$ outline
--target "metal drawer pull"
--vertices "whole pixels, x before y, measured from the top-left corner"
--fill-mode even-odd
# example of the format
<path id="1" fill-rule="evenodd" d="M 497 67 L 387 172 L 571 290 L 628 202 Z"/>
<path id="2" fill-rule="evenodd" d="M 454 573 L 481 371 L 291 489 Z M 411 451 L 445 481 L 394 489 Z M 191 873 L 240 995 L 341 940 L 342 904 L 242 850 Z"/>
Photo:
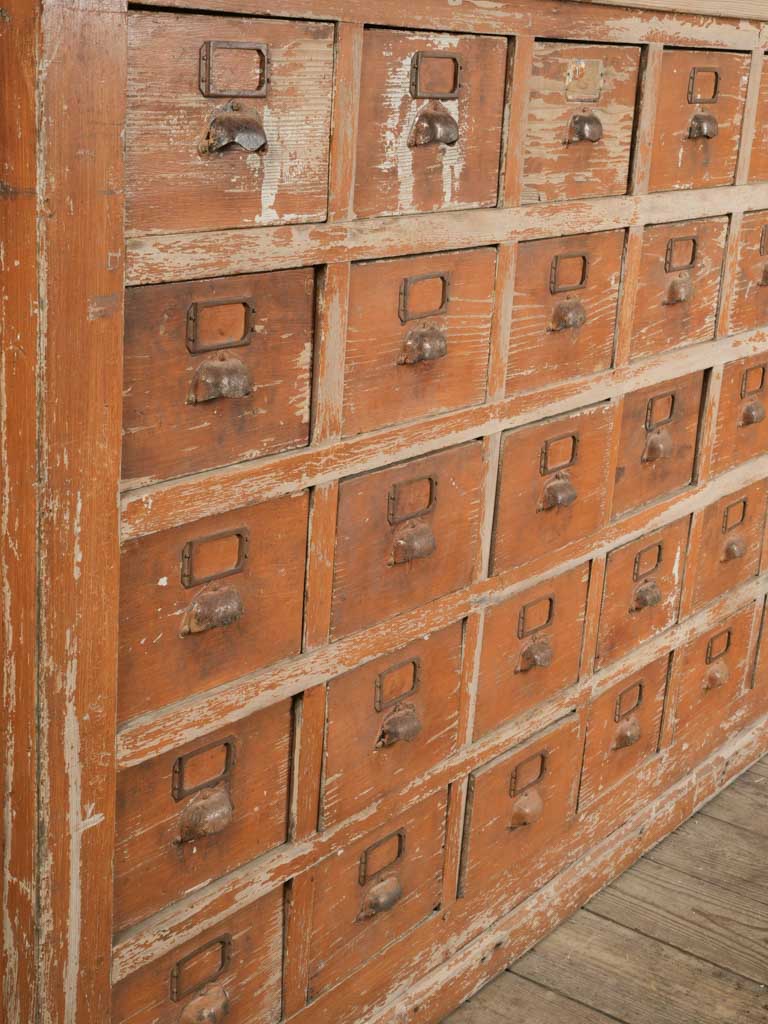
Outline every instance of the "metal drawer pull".
<path id="1" fill-rule="evenodd" d="M 365 895 L 359 915 L 357 920 L 366 920 L 374 917 L 378 914 L 390 910 L 401 899 L 403 892 L 401 883 L 395 874 L 382 879 L 370 887 Z"/>
<path id="2" fill-rule="evenodd" d="M 741 424 L 743 426 L 755 425 L 764 421 L 766 416 L 766 411 L 762 402 L 757 399 L 753 399 L 745 405 L 742 413 Z"/>
<path id="3" fill-rule="evenodd" d="M 238 621 L 244 613 L 244 607 L 238 590 L 232 586 L 223 586 L 204 590 L 197 595 L 186 610 L 182 623 L 181 636 L 205 632 L 212 629 L 226 627 Z"/>
<path id="4" fill-rule="evenodd" d="M 669 285 L 666 298 L 664 302 L 665 305 L 672 305 L 683 304 L 689 302 L 693 295 L 693 285 L 689 277 L 679 277 L 673 279 Z"/>
<path id="5" fill-rule="evenodd" d="M 638 587 L 635 592 L 631 611 L 635 612 L 660 605 L 662 598 L 662 594 L 658 584 L 655 580 L 647 580 Z"/>
<path id="6" fill-rule="evenodd" d="M 668 431 L 664 430 L 658 430 L 647 437 L 645 447 L 641 459 L 642 463 L 656 462 L 671 457 L 674 447 L 672 438 Z"/>
<path id="7" fill-rule="evenodd" d="M 570 507 L 576 501 L 578 494 L 572 482 L 565 476 L 556 476 L 545 485 L 540 504 L 540 509 L 545 511 L 554 509 Z"/>
<path id="8" fill-rule="evenodd" d="M 723 686 L 727 683 L 729 676 L 728 666 L 724 662 L 720 662 L 711 666 L 706 676 L 703 689 L 706 691 L 719 688 Z"/>
<path id="9" fill-rule="evenodd" d="M 587 313 L 582 303 L 578 300 L 572 299 L 558 303 L 554 310 L 551 329 L 554 332 L 579 329 L 587 322 Z"/>
<path id="10" fill-rule="evenodd" d="M 723 554 L 723 561 L 734 561 L 743 558 L 747 550 L 745 542 L 740 538 L 732 538 L 725 546 Z"/>
<path id="11" fill-rule="evenodd" d="M 706 114 L 698 113 L 693 116 L 689 129 L 689 139 L 713 139 L 717 137 L 719 133 L 719 128 L 717 118 L 712 114 Z"/>
<path id="12" fill-rule="evenodd" d="M 414 148 L 422 146 L 437 145 L 454 146 L 459 140 L 459 127 L 455 118 L 441 104 L 437 104 L 432 108 L 423 110 L 417 116 L 410 134 L 408 142 L 409 147 Z"/>
<path id="13" fill-rule="evenodd" d="M 544 811 L 544 804 L 538 789 L 530 787 L 513 800 L 509 829 L 513 830 L 534 824 L 542 818 Z"/>
<path id="14" fill-rule="evenodd" d="M 179 1024 L 218 1024 L 229 1015 L 229 1000 L 225 990 L 220 984 L 214 984 L 207 987 L 185 1005 L 178 1019 Z"/>
<path id="15" fill-rule="evenodd" d="M 414 560 L 427 558 L 433 554 L 436 549 L 436 540 L 430 525 L 426 522 L 410 522 L 402 526 L 395 537 L 392 558 L 394 565 L 409 563 Z"/>
<path id="16" fill-rule="evenodd" d="M 545 668 L 550 666 L 552 662 L 554 654 L 552 646 L 548 639 L 544 638 L 536 640 L 523 649 L 520 656 L 520 662 L 516 670 L 517 673 L 526 673 L 536 668 Z"/>
<path id="17" fill-rule="evenodd" d="M 265 152 L 268 144 L 264 129 L 257 116 L 242 111 L 240 103 L 231 103 L 212 116 L 206 134 L 199 147 L 200 153 L 204 155 L 236 147 L 250 153 Z"/>
<path id="18" fill-rule="evenodd" d="M 197 368 L 190 387 L 187 400 L 189 404 L 196 404 L 222 398 L 236 399 L 249 396 L 253 389 L 247 367 L 239 358 L 222 353 L 219 357 L 204 360 Z"/>
<path id="19" fill-rule="evenodd" d="M 415 708 L 411 704 L 395 709 L 383 720 L 380 735 L 376 745 L 379 748 L 391 747 L 400 742 L 411 742 L 419 736 L 422 730 L 422 723 Z"/>
<path id="20" fill-rule="evenodd" d="M 620 722 L 616 734 L 613 749 L 617 750 L 626 748 L 634 745 L 640 740 L 642 732 L 640 722 L 637 717 L 633 716 Z"/>
<path id="21" fill-rule="evenodd" d="M 215 788 L 202 790 L 189 800 L 179 818 L 179 842 L 184 843 L 200 840 L 224 831 L 231 823 L 233 815 L 233 806 L 227 789 L 223 785 Z"/>
<path id="22" fill-rule="evenodd" d="M 436 361 L 446 356 L 448 351 L 446 335 L 434 325 L 415 329 L 409 332 L 405 339 L 398 361 L 399 365 L 412 365 L 422 362 Z"/>
<path id="23" fill-rule="evenodd" d="M 572 117 L 569 130 L 569 142 L 583 142 L 598 143 L 603 137 L 603 126 L 598 116 L 594 114 L 583 115 L 579 114 Z"/>

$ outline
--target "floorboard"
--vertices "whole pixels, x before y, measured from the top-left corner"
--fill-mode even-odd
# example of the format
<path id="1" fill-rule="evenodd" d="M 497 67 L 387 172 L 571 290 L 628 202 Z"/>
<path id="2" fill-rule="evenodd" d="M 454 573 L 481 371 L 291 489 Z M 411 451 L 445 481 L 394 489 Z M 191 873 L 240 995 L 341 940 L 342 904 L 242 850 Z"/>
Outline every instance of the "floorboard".
<path id="1" fill-rule="evenodd" d="M 729 789 L 704 807 L 700 814 L 711 817 L 756 833 L 764 837 L 768 837 L 768 774 L 763 775 L 751 769 L 732 784 Z"/>
<path id="2" fill-rule="evenodd" d="M 513 973 L 505 972 L 493 983 L 487 986 L 449 1018 L 451 1024 L 509 1024 L 513 1020 L 522 1024 L 612 1024 L 615 1020 L 587 1006 L 582 1005 L 545 987 Z"/>

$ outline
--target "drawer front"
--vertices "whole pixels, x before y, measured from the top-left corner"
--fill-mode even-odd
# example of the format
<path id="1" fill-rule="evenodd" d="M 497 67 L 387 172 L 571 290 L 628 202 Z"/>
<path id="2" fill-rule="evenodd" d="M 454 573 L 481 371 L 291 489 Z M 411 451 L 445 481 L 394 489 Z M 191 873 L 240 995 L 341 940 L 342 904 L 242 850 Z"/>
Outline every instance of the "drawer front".
<path id="1" fill-rule="evenodd" d="M 764 480 L 726 496 L 702 512 L 703 529 L 693 572 L 694 606 L 700 607 L 756 575 L 759 571 L 766 514 L 766 498 L 768 494 L 768 481 Z"/>
<path id="2" fill-rule="evenodd" d="M 734 277 L 733 294 L 729 317 L 729 334 L 751 330 L 768 324 L 768 210 L 744 214 L 739 236 L 737 262 Z"/>
<path id="3" fill-rule="evenodd" d="M 494 248 L 355 264 L 351 272 L 343 412 L 343 433 L 347 436 L 457 408 L 481 404 L 486 396 L 496 257 Z"/>
<path id="4" fill-rule="evenodd" d="M 439 596 L 456 590 L 469 583 L 479 540 L 479 524 L 483 460 L 480 442 L 474 442 L 344 481 L 340 485 L 332 605 L 332 636 L 336 638 L 426 603 Z"/>
<path id="5" fill-rule="evenodd" d="M 306 445 L 308 441 L 313 329 L 314 273 L 308 269 L 128 289 L 126 295 L 122 478 L 144 482 L 174 477 Z"/>
<path id="6" fill-rule="evenodd" d="M 685 556 L 690 522 L 685 518 L 612 551 L 608 555 L 595 663 L 596 670 L 627 654 L 639 645 L 677 622 Z"/>
<path id="7" fill-rule="evenodd" d="M 308 496 L 305 492 L 224 514 L 126 543 L 121 557 L 121 586 L 118 717 L 122 721 L 223 683 L 300 651 L 308 516 Z"/>
<path id="8" fill-rule="evenodd" d="M 681 345 L 714 339 L 728 224 L 726 217 L 647 227 L 644 232 L 640 280 L 636 296 L 630 358 L 635 359 L 663 353 Z"/>
<path id="9" fill-rule="evenodd" d="M 330 119 L 333 78 L 333 25 L 314 22 L 133 12 L 128 17 L 129 68 L 126 131 L 126 214 L 129 233 L 156 233 L 324 220 L 327 210 Z"/>
<path id="10" fill-rule="evenodd" d="M 114 925 L 116 932 L 146 917 L 197 888 L 286 841 L 291 730 L 291 701 L 284 701 L 189 745 L 119 772 L 117 780 L 117 829 L 115 855 L 115 896 Z"/>
<path id="11" fill-rule="evenodd" d="M 459 890 L 465 899 L 488 899 L 500 885 L 504 888 L 505 908 L 509 909 L 528 895 L 560 867 L 562 840 L 574 816 L 584 736 L 581 719 L 573 717 L 499 757 L 470 775 Z"/>
<path id="12" fill-rule="evenodd" d="M 309 995 L 314 998 L 357 969 L 389 943 L 412 929 L 439 907 L 441 901 L 447 800 L 445 791 L 429 798 L 323 862 L 314 872 L 314 898 L 310 938 Z"/>
<path id="13" fill-rule="evenodd" d="M 754 140 L 750 166 L 750 181 L 755 182 L 768 181 L 768 57 L 764 57 L 763 65 Z"/>
<path id="14" fill-rule="evenodd" d="M 540 389 L 548 385 L 608 369 L 612 365 L 620 278 L 625 234 L 623 230 L 520 243 L 518 251 L 513 322 L 510 336 L 506 390 L 508 395 Z"/>
<path id="15" fill-rule="evenodd" d="M 637 47 L 545 42 L 535 43 L 527 131 L 524 149 L 523 203 L 533 203 L 602 195 L 620 195 L 627 191 L 635 112 L 640 52 Z"/>
<path id="16" fill-rule="evenodd" d="M 507 55 L 507 40 L 498 37 L 401 32 L 382 29 L 366 29 L 364 38 L 354 202 L 357 217 L 413 213 L 481 206 L 495 206 L 497 199 Z"/>
<path id="17" fill-rule="evenodd" d="M 668 383 L 656 385 L 627 395 L 624 402 L 612 511 L 615 517 L 671 494 L 689 485 L 693 475 L 703 380 L 703 373 L 697 373 Z"/>
<path id="18" fill-rule="evenodd" d="M 717 414 L 716 433 L 712 448 L 711 467 L 713 473 L 721 473 L 733 466 L 763 454 L 768 448 L 768 361 L 764 355 L 740 360 L 725 365 Z"/>
<path id="19" fill-rule="evenodd" d="M 665 656 L 648 665 L 641 671 L 621 681 L 601 695 L 592 703 L 588 713 L 585 753 L 579 800 L 580 807 L 590 804 L 614 785 L 628 778 L 658 751 L 666 691 L 669 659 Z"/>
<path id="20" fill-rule="evenodd" d="M 749 697 L 751 708 L 750 717 L 760 716 L 768 711 L 768 601 L 766 601 L 763 611 L 759 637 L 759 642 L 756 662 L 753 673 L 749 679 Z"/>
<path id="21" fill-rule="evenodd" d="M 263 897 L 117 983 L 113 989 L 112 1020 L 115 1024 L 194 1024 L 226 1020 L 227 1024 L 249 1024 L 254 1021 L 275 1024 L 281 1018 L 281 986 L 283 934 L 283 908 L 282 889 Z"/>
<path id="22" fill-rule="evenodd" d="M 729 720 L 729 712 L 743 694 L 747 675 L 754 604 L 750 605 L 674 653 L 672 675 L 672 691 L 675 696 L 674 746 L 682 767 L 688 769 L 728 739 L 734 732 Z"/>
<path id="23" fill-rule="evenodd" d="M 477 698 L 474 735 L 475 739 L 505 722 L 523 714 L 578 681 L 590 565 L 586 564 L 518 594 L 512 598 L 488 609 L 485 616 Z"/>
<path id="24" fill-rule="evenodd" d="M 321 819 L 321 827 L 330 827 L 380 799 L 400 790 L 451 754 L 456 749 L 463 624 L 458 623 L 331 681 L 328 686 Z"/>
<path id="25" fill-rule="evenodd" d="M 602 525 L 606 517 L 606 494 L 613 411 L 609 405 L 599 405 L 570 416 L 552 420 L 508 432 L 503 437 L 494 535 L 493 572 L 498 573 L 520 565 L 578 539 L 589 536 Z"/>
<path id="26" fill-rule="evenodd" d="M 649 187 L 653 191 L 682 188 L 697 188 L 732 184 L 735 177 L 750 64 L 750 55 L 712 51 L 687 51 L 669 49 L 663 55 L 662 78 L 657 107 Z"/>

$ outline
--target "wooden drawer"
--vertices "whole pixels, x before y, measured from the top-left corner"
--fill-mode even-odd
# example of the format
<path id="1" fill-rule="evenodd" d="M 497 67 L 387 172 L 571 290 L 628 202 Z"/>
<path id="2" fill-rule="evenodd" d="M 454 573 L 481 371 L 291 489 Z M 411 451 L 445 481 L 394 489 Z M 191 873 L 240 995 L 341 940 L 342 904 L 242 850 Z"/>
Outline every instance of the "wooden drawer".
<path id="1" fill-rule="evenodd" d="M 626 193 L 633 136 L 640 52 L 638 47 L 540 41 L 535 43 L 526 138 L 524 146 L 523 203 L 530 203 Z"/>
<path id="2" fill-rule="evenodd" d="M 286 840 L 291 731 L 291 701 L 284 701 L 207 737 L 118 773 L 116 826 L 114 927 L 117 932 L 146 917 L 170 903 Z"/>
<path id="3" fill-rule="evenodd" d="M 624 402 L 612 511 L 615 517 L 659 499 L 689 485 L 693 476 L 703 380 L 703 373 L 697 373 L 664 384 L 660 384 L 626 395 Z"/>
<path id="4" fill-rule="evenodd" d="M 126 211 L 128 232 L 145 234 L 324 220 L 327 212 L 330 118 L 333 81 L 333 25 L 310 22 L 143 12 L 128 14 L 128 100 L 126 120 Z"/>
<path id="5" fill-rule="evenodd" d="M 329 827 L 355 814 L 368 805 L 403 788 L 450 755 L 456 749 L 463 628 L 459 622 L 329 682 L 328 689 L 322 791 L 321 828 Z"/>
<path id="6" fill-rule="evenodd" d="M 126 296 L 122 476 L 127 480 L 141 483 L 183 475 L 308 444 L 313 327 L 314 275 L 312 268 L 271 273 L 127 289 Z"/>
<path id="7" fill-rule="evenodd" d="M 481 442 L 473 442 L 347 480 L 340 483 L 332 603 L 332 635 L 334 639 L 418 606 L 469 583 L 478 546 L 483 462 Z"/>
<path id="8" fill-rule="evenodd" d="M 648 760 L 656 754 L 659 745 L 667 682 L 669 658 L 665 655 L 631 676 L 618 682 L 594 700 L 588 711 L 585 752 L 579 800 L 580 808 L 598 799 L 611 787 L 631 777 Z"/>
<path id="9" fill-rule="evenodd" d="M 508 432 L 502 441 L 492 563 L 494 574 L 513 568 L 595 532 L 605 522 L 608 462 L 613 422 L 613 408 L 602 403 L 567 417 L 553 419 Z"/>
<path id="10" fill-rule="evenodd" d="M 118 719 L 122 721 L 238 677 L 300 650 L 308 515 L 308 494 L 304 492 L 205 519 L 124 544 L 121 571 Z"/>
<path id="11" fill-rule="evenodd" d="M 711 457 L 711 471 L 715 474 L 723 472 L 735 465 L 763 454 L 768 450 L 768 419 L 765 414 L 768 403 L 768 362 L 763 355 L 740 360 L 727 364 L 724 369 L 717 415 L 716 428 Z"/>
<path id="12" fill-rule="evenodd" d="M 611 551 L 608 556 L 599 626 L 595 669 L 600 668 L 623 656 L 675 623 L 678 617 L 683 571 L 690 522 L 687 517 Z"/>
<path id="13" fill-rule="evenodd" d="M 486 397 L 496 258 L 496 249 L 481 249 L 355 264 L 351 272 L 343 409 L 343 434 L 347 436 L 457 408 L 481 404 Z"/>
<path id="14" fill-rule="evenodd" d="M 768 181 L 768 57 L 764 57 L 763 64 L 755 130 L 755 136 L 752 150 L 750 168 L 750 181 L 755 182 Z"/>
<path id="15" fill-rule="evenodd" d="M 485 617 L 476 709 L 474 736 L 477 738 L 507 721 L 520 715 L 578 681 L 590 568 L 589 563 L 521 592 L 510 599 L 488 608 Z"/>
<path id="16" fill-rule="evenodd" d="M 419 803 L 358 841 L 352 842 L 320 864 L 314 872 L 314 896 L 309 944 L 309 998 L 313 998 L 354 972 L 379 951 L 429 917 L 441 904 L 447 794 L 440 792 Z"/>
<path id="17" fill-rule="evenodd" d="M 751 330 L 768 324 L 768 210 L 744 214 L 739 235 L 737 261 L 733 284 L 733 293 L 728 322 L 728 333 L 736 333 Z"/>
<path id="18" fill-rule="evenodd" d="M 575 811 L 584 736 L 582 718 L 572 716 L 470 774 L 460 876 L 460 895 L 467 900 L 487 899 L 502 885 L 506 910 L 521 901 L 557 871 L 562 861 L 562 842 Z"/>
<path id="19" fill-rule="evenodd" d="M 357 217 L 412 213 L 496 205 L 497 199 L 507 55 L 507 40 L 499 37 L 366 29 L 364 38 L 354 198 L 354 211 Z"/>
<path id="20" fill-rule="evenodd" d="M 675 702 L 674 744 L 681 768 L 687 770 L 728 739 L 734 733 L 728 714 L 743 693 L 748 669 L 751 634 L 754 605 L 750 604 L 706 633 L 675 652 L 672 670 L 672 690 Z"/>
<path id="21" fill-rule="evenodd" d="M 634 359 L 663 354 L 678 346 L 714 339 L 715 333 L 728 222 L 726 217 L 651 226 L 644 231 L 640 278 L 636 295 L 630 357 Z"/>
<path id="22" fill-rule="evenodd" d="M 717 51 L 692 51 L 669 49 L 663 54 L 662 77 L 657 106 L 649 186 L 650 191 L 685 188 L 698 188 L 733 184 L 735 177 L 750 64 L 750 55 Z"/>
<path id="23" fill-rule="evenodd" d="M 721 594 L 734 588 L 759 572 L 766 512 L 766 500 L 768 493 L 768 481 L 762 480 L 740 491 L 731 493 L 702 511 L 702 532 L 692 571 L 693 602 L 695 607 L 706 605 Z"/>
<path id="24" fill-rule="evenodd" d="M 227 1020 L 227 1024 L 251 1024 L 256 1020 L 265 1024 L 274 1024 L 281 1018 L 281 984 L 283 945 L 283 907 L 282 890 L 277 890 L 236 912 L 117 983 L 113 989 L 112 1024 L 194 1024 Z"/>
<path id="25" fill-rule="evenodd" d="M 510 336 L 506 389 L 507 395 L 540 389 L 549 385 L 608 369 L 612 365 L 619 289 L 625 235 L 624 231 L 611 231 L 521 243 L 518 249 L 513 320 Z"/>

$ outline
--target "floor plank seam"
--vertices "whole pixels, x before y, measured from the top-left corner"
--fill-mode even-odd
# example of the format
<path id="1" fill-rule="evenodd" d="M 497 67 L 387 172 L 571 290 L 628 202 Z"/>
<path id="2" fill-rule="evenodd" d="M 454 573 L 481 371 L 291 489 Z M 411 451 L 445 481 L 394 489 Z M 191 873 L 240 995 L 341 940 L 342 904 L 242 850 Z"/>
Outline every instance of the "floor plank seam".
<path id="1" fill-rule="evenodd" d="M 534 984 L 545 991 L 551 992 L 568 1001 L 602 1016 L 608 1021 L 612 1021 L 616 1024 L 632 1024 L 624 1018 L 618 1017 L 602 1009 L 575 997 L 569 993 L 551 985 L 539 982 L 535 979 L 531 978 L 515 969 L 515 963 L 506 969 L 514 975 Z"/>

